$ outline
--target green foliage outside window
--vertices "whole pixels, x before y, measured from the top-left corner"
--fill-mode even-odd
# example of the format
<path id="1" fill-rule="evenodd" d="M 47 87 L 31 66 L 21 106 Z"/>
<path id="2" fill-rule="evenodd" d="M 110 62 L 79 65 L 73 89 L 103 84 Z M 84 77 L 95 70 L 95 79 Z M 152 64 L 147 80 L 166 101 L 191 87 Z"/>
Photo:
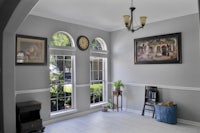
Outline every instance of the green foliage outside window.
<path id="1" fill-rule="evenodd" d="M 90 45 L 90 49 L 91 48 L 94 50 L 102 50 L 101 44 L 97 39 L 93 39 Z"/>
<path id="2" fill-rule="evenodd" d="M 90 90 L 97 91 L 98 91 L 98 90 L 103 88 L 103 84 L 91 84 L 90 86 Z"/>
<path id="3" fill-rule="evenodd" d="M 91 84 L 90 87 L 90 99 L 91 103 L 94 103 L 102 101 L 103 99 L 102 93 L 103 89 L 103 84 Z"/>
<path id="4" fill-rule="evenodd" d="M 56 63 L 55 56 L 50 55 L 50 64 L 54 65 L 54 66 L 58 65 Z"/>
<path id="5" fill-rule="evenodd" d="M 51 46 L 71 46 L 71 42 L 69 37 L 65 34 L 61 32 L 57 32 L 59 33 L 55 33 L 52 37 L 51 44 Z"/>

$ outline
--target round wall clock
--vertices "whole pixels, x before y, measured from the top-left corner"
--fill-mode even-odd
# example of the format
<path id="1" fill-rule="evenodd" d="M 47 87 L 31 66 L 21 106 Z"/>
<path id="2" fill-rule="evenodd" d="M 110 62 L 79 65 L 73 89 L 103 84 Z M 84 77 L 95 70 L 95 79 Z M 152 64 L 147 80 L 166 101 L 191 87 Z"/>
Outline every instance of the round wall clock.
<path id="1" fill-rule="evenodd" d="M 89 41 L 87 37 L 85 36 L 79 36 L 77 39 L 77 45 L 80 50 L 87 50 L 87 49 L 89 46 Z"/>

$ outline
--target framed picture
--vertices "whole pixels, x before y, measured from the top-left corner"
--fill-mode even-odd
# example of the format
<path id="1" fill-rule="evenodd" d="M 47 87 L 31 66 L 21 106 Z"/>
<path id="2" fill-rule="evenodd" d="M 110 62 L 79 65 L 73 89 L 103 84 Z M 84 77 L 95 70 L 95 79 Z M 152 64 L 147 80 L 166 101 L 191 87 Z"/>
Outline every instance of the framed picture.
<path id="1" fill-rule="evenodd" d="M 47 63 L 47 38 L 37 37 L 22 35 L 16 35 L 16 65 L 46 65 Z"/>
<path id="2" fill-rule="evenodd" d="M 172 33 L 174 34 L 170 34 L 155 36 L 148 37 L 135 39 L 134 42 L 134 63 L 137 64 L 159 64 L 178 63 L 182 63 L 181 43 L 181 33 Z"/>

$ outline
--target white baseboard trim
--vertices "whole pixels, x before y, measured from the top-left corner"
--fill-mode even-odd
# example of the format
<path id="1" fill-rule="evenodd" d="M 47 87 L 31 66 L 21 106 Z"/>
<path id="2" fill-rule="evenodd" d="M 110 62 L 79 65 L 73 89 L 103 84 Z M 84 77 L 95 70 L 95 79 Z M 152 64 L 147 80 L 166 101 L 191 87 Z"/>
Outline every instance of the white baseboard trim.
<path id="1" fill-rule="evenodd" d="M 180 123 L 191 125 L 200 127 L 200 122 L 198 122 L 187 120 L 182 119 L 178 118 L 177 120 L 179 124 Z"/>
<path id="2" fill-rule="evenodd" d="M 68 115 L 67 116 L 54 118 L 46 121 L 43 121 L 43 125 L 45 126 L 50 124 L 62 121 L 70 119 L 77 117 L 83 116 L 91 113 L 96 112 L 101 110 L 101 108 L 95 108 L 91 109 L 87 111 L 77 113 Z M 190 125 L 196 126 L 200 127 L 200 122 L 198 122 L 187 120 L 182 119 L 178 118 L 177 120 L 179 124 L 180 123 Z M 136 110 L 125 108 L 123 108 L 123 111 L 126 111 L 131 112 L 136 114 L 141 115 L 142 112 L 140 110 Z M 146 111 L 145 116 L 149 116 L 152 117 L 152 114 L 147 112 Z"/>
<path id="3" fill-rule="evenodd" d="M 197 122 L 183 119 L 177 118 L 177 122 L 180 123 L 190 125 L 196 126 L 200 127 L 200 122 Z M 138 110 L 128 109 L 122 109 L 125 111 L 132 112 L 136 114 L 141 115 L 142 111 Z M 152 113 L 150 113 L 146 112 L 145 115 L 146 116 L 151 116 L 152 118 Z"/>
<path id="4" fill-rule="evenodd" d="M 96 112 L 101 110 L 101 108 L 95 108 L 91 109 L 87 111 L 76 113 L 64 116 L 55 118 L 45 121 L 43 121 L 43 125 L 45 126 L 50 124 L 62 121 L 74 118 L 86 115 L 91 113 Z"/>
<path id="5" fill-rule="evenodd" d="M 137 114 L 138 115 L 142 115 L 142 111 L 140 110 L 126 109 L 122 109 L 125 111 L 131 112 Z M 147 112 L 146 110 L 145 115 L 145 116 L 152 117 L 152 112 Z"/>
<path id="6" fill-rule="evenodd" d="M 131 112 L 136 114 L 141 115 L 141 111 L 140 110 L 136 110 L 125 108 L 123 108 L 123 111 Z"/>

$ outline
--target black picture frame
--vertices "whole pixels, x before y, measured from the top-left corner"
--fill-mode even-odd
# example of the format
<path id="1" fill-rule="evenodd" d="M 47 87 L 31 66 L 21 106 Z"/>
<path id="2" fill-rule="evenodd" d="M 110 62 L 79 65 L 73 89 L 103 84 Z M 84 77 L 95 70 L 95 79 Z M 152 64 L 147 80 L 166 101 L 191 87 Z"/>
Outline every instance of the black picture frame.
<path id="1" fill-rule="evenodd" d="M 46 65 L 47 63 L 47 38 L 42 37 L 38 37 L 25 35 L 21 35 L 17 34 L 16 37 L 16 52 L 15 59 L 16 65 Z"/>
<path id="2" fill-rule="evenodd" d="M 178 63 L 182 63 L 182 53 L 181 49 L 182 45 L 181 38 L 181 32 L 177 33 L 175 33 L 162 35 L 154 36 L 147 37 L 134 39 L 134 64 L 165 64 Z"/>

